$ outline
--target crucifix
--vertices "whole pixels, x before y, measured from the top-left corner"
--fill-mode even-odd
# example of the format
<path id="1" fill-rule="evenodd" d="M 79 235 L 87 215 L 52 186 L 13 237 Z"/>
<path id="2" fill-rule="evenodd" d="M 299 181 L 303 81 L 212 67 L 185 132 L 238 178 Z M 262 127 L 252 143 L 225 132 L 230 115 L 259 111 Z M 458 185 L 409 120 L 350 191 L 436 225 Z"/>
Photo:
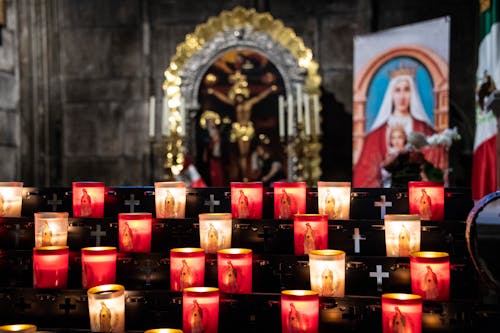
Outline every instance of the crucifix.
<path id="1" fill-rule="evenodd" d="M 354 233 L 352 237 L 352 238 L 354 241 L 354 253 L 360 253 L 360 241 L 362 240 L 366 240 L 366 237 L 362 237 L 360 234 L 359 228 L 354 228 Z"/>
<path id="2" fill-rule="evenodd" d="M 375 207 L 380 207 L 381 209 L 381 214 L 380 212 L 381 219 L 385 219 L 384 218 L 386 214 L 386 207 L 392 207 L 392 202 L 388 201 L 386 201 L 386 197 L 385 195 L 381 195 L 380 197 L 381 201 L 376 201 L 374 204 Z"/>
<path id="3" fill-rule="evenodd" d="M 213 213 L 214 211 L 214 207 L 220 205 L 220 200 L 215 200 L 215 196 L 214 194 L 210 194 L 210 200 L 204 202 L 205 207 L 206 206 L 209 206 L 210 210 L 210 213 Z"/>
<path id="4" fill-rule="evenodd" d="M 47 202 L 51 207 L 52 205 L 52 211 L 55 212 L 57 211 L 57 207 L 61 205 L 62 205 L 62 200 L 59 200 L 57 195 L 58 194 L 54 193 L 52 195 L 52 200 L 48 200 Z"/>
<path id="5" fill-rule="evenodd" d="M 59 304 L 59 309 L 65 311 L 65 315 L 67 316 L 71 310 L 75 310 L 76 308 L 76 304 L 71 303 L 71 298 L 67 297 L 65 298 L 65 302 L 61 304 Z"/>
<path id="6" fill-rule="evenodd" d="M 389 272 L 383 272 L 382 269 L 382 265 L 376 265 L 376 272 L 369 272 L 369 277 L 375 277 L 377 280 L 377 291 L 382 291 L 382 284 L 383 278 L 389 278 Z"/>
<path id="7" fill-rule="evenodd" d="M 96 225 L 96 229 L 95 231 L 91 231 L 91 235 L 92 237 L 96 237 L 96 246 L 100 246 L 101 244 L 101 236 L 106 236 L 106 231 L 102 231 L 101 229 L 101 225 L 99 224 Z"/>
<path id="8" fill-rule="evenodd" d="M 130 213 L 134 213 L 134 206 L 139 206 L 140 202 L 140 200 L 135 200 L 135 196 L 134 194 L 130 194 L 130 199 L 125 201 L 124 205 L 127 206 L 127 205 L 130 206 Z"/>

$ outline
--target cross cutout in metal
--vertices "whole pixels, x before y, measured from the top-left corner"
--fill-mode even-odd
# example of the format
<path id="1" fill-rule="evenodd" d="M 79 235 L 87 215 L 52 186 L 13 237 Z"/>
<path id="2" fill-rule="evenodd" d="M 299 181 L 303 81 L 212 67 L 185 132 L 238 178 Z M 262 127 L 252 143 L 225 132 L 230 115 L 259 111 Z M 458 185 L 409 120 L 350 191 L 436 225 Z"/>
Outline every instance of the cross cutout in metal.
<path id="1" fill-rule="evenodd" d="M 385 219 L 384 218 L 386 214 L 386 207 L 392 207 L 392 202 L 388 201 L 386 201 L 386 197 L 385 195 L 381 195 L 380 197 L 381 201 L 376 201 L 374 204 L 375 207 L 380 207 L 381 209 L 381 219 Z"/>
<path id="2" fill-rule="evenodd" d="M 125 204 L 123 205 L 128 206 L 126 205 L 130 206 L 130 213 L 134 213 L 134 206 L 139 206 L 140 202 L 139 200 L 135 200 L 135 195 L 133 194 L 131 194 L 129 200 L 125 200 Z"/>
<path id="3" fill-rule="evenodd" d="M 91 235 L 92 237 L 96 237 L 96 246 L 100 246 L 101 244 L 101 236 L 106 236 L 106 232 L 101 230 L 101 225 L 99 224 L 96 225 L 96 229 L 95 231 L 91 231 Z"/>
<path id="4" fill-rule="evenodd" d="M 377 291 L 382 291 L 382 284 L 383 278 L 389 278 L 389 272 L 383 272 L 382 269 L 382 265 L 376 265 L 376 272 L 369 272 L 369 277 L 375 277 L 377 280 Z"/>
<path id="5" fill-rule="evenodd" d="M 57 207 L 61 205 L 62 205 L 62 200 L 59 200 L 56 193 L 53 193 L 52 196 L 52 200 L 48 200 L 47 202 L 51 207 L 52 205 L 52 211 L 55 212 L 57 211 Z"/>
<path id="6" fill-rule="evenodd" d="M 17 248 L 19 247 L 19 243 L 21 235 L 25 233 L 25 230 L 21 230 L 21 226 L 18 222 L 16 225 L 15 223 L 15 230 L 14 234 L 15 244 L 15 248 Z"/>
<path id="7" fill-rule="evenodd" d="M 71 310 L 75 310 L 76 308 L 76 304 L 72 304 L 70 298 L 66 297 L 65 300 L 66 301 L 62 304 L 59 304 L 59 310 L 63 310 L 65 311 L 65 315 L 67 316 Z"/>
<path id="8" fill-rule="evenodd" d="M 205 207 L 206 206 L 209 206 L 210 210 L 210 213 L 213 213 L 214 211 L 214 207 L 220 205 L 220 200 L 215 200 L 215 196 L 214 194 L 210 194 L 210 200 L 204 202 Z"/>
<path id="9" fill-rule="evenodd" d="M 354 228 L 354 233 L 352 237 L 352 238 L 354 241 L 354 253 L 360 253 L 360 241 L 362 240 L 366 240 L 366 238 L 361 236 L 359 228 Z"/>

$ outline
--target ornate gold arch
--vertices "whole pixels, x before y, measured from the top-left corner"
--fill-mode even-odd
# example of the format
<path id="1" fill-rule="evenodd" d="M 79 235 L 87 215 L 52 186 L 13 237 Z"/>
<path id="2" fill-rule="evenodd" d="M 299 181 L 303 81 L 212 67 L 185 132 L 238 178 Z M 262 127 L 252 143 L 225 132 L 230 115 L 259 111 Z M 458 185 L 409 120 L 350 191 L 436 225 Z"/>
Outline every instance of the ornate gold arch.
<path id="1" fill-rule="evenodd" d="M 205 23 L 197 25 L 193 33 L 187 34 L 184 41 L 177 46 L 175 55 L 171 58 L 169 66 L 164 72 L 165 80 L 162 87 L 167 98 L 170 111 L 169 139 L 167 139 L 167 154 L 165 164 L 165 168 L 170 170 L 174 175 L 181 171 L 184 159 L 182 148 L 182 138 L 184 134 L 184 129 L 180 128 L 184 115 L 180 114 L 182 80 L 180 75 L 185 65 L 189 62 L 190 58 L 198 52 L 218 34 L 225 31 L 234 30 L 251 26 L 253 30 L 267 34 L 274 40 L 290 52 L 297 61 L 298 66 L 305 69 L 305 91 L 311 94 L 320 94 L 321 77 L 318 73 L 319 64 L 314 60 L 312 50 L 305 46 L 303 40 L 295 34 L 294 30 L 285 26 L 281 20 L 273 18 L 270 13 L 259 13 L 254 9 L 247 9 L 239 6 L 229 11 L 222 11 L 219 16 L 209 18 Z M 316 162 L 309 178 L 319 178 L 321 171 L 319 167 L 319 152 L 320 146 L 318 142 L 312 150 L 317 155 Z"/>

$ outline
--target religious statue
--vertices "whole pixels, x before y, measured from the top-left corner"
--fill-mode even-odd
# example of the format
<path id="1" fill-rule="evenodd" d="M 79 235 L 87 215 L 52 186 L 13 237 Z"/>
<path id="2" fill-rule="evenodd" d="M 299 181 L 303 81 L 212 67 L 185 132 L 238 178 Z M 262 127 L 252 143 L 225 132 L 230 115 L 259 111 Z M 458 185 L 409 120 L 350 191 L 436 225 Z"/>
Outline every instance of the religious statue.
<path id="1" fill-rule="evenodd" d="M 399 247 L 399 256 L 403 257 L 404 256 L 409 256 L 410 252 L 410 234 L 407 228 L 403 225 L 398 237 L 399 239 L 398 245 Z"/>
<path id="2" fill-rule="evenodd" d="M 437 275 L 435 274 L 430 266 L 426 266 L 427 271 L 424 276 L 423 278 L 422 285 L 422 291 L 424 291 L 426 296 L 426 299 L 430 300 L 435 299 L 438 297 L 438 282 Z"/>
<path id="3" fill-rule="evenodd" d="M 132 251 L 134 246 L 133 241 L 133 234 L 132 230 L 126 221 L 125 223 L 124 221 L 124 225 L 122 233 L 122 241 L 123 251 Z"/>
<path id="4" fill-rule="evenodd" d="M 255 133 L 255 129 L 251 120 L 252 108 L 272 93 L 278 90 L 277 86 L 273 85 L 264 90 L 254 97 L 250 97 L 250 90 L 248 86 L 247 76 L 238 70 L 228 78 L 232 84 L 227 96 L 219 91 L 212 88 L 207 89 L 208 94 L 215 96 L 218 100 L 235 108 L 235 121 L 232 125 L 230 137 L 230 141 L 238 143 L 238 162 L 241 179 L 245 180 L 250 178 L 249 169 L 250 146 Z"/>
<path id="5" fill-rule="evenodd" d="M 111 310 L 107 307 L 105 303 L 101 301 L 101 309 L 99 313 L 99 331 L 102 332 L 112 332 L 112 324 L 111 326 L 112 315 Z"/>
<path id="6" fill-rule="evenodd" d="M 409 324 L 407 321 L 407 319 L 404 314 L 400 311 L 399 307 L 396 306 L 394 310 L 396 310 L 395 311 L 390 323 L 391 333 L 411 333 L 411 330 L 409 330 Z"/>
<path id="7" fill-rule="evenodd" d="M 193 305 L 190 310 L 189 315 L 189 320 L 191 331 L 193 333 L 201 333 L 204 331 L 203 322 L 203 310 L 196 300 L 193 300 Z"/>
<path id="8" fill-rule="evenodd" d="M 249 216 L 249 201 L 247 196 L 245 195 L 243 190 L 240 190 L 240 192 L 238 202 L 238 218 L 248 218 Z"/>
<path id="9" fill-rule="evenodd" d="M 82 189 L 82 195 L 80 200 L 81 208 L 81 213 L 80 215 L 84 217 L 93 215 L 92 214 L 92 199 L 90 195 L 88 193 L 86 189 Z"/>
<path id="10" fill-rule="evenodd" d="M 295 307 L 294 303 L 290 303 L 290 310 L 288 316 L 288 332 L 293 333 L 298 333 L 302 332 L 302 322 L 301 315 Z"/>
<path id="11" fill-rule="evenodd" d="M 432 203 L 431 198 L 427 193 L 425 189 L 421 189 L 421 196 L 419 202 L 419 212 L 421 219 L 426 220 L 431 220 L 432 216 Z"/>
<path id="12" fill-rule="evenodd" d="M 287 193 L 285 189 L 282 189 L 282 195 L 280 199 L 280 216 L 279 214 L 280 219 L 289 219 L 291 216 L 291 200 Z"/>
<path id="13" fill-rule="evenodd" d="M 187 263 L 186 260 L 182 260 L 182 267 L 180 273 L 180 289 L 181 291 L 186 288 L 191 287 L 193 283 L 193 275 L 191 269 Z"/>
<path id="14" fill-rule="evenodd" d="M 314 231 L 309 223 L 306 223 L 306 229 L 304 235 L 304 254 L 308 254 L 312 251 L 315 250 L 315 235 Z"/>
<path id="15" fill-rule="evenodd" d="M 168 189 L 166 195 L 164 202 L 164 217 L 167 218 L 175 218 L 177 215 L 175 199 L 174 197 Z"/>
<path id="16" fill-rule="evenodd" d="M 227 262 L 227 266 L 225 272 L 224 271 L 223 281 L 226 288 L 226 291 L 230 293 L 234 293 L 238 292 L 238 283 L 237 278 L 238 280 L 237 272 L 236 268 L 235 268 L 230 260 L 228 261 Z"/>
<path id="17" fill-rule="evenodd" d="M 209 229 L 207 233 L 207 253 L 216 253 L 218 249 L 219 240 L 218 239 L 218 232 L 216 228 L 211 224 L 210 223 L 209 228 Z"/>
<path id="18" fill-rule="evenodd" d="M 331 195 L 330 190 L 327 190 L 327 192 L 325 200 L 325 214 L 328 215 L 328 219 L 335 219 L 336 215 L 336 203 L 334 197 Z"/>
<path id="19" fill-rule="evenodd" d="M 42 228 L 42 245 L 40 246 L 51 246 L 52 244 L 52 231 L 49 226 L 47 221 L 43 221 Z"/>
<path id="20" fill-rule="evenodd" d="M 334 273 L 331 269 L 327 268 L 325 268 L 322 273 L 321 276 L 321 287 L 320 296 L 332 296 L 335 294 L 337 287 L 337 280 L 334 275 Z"/>

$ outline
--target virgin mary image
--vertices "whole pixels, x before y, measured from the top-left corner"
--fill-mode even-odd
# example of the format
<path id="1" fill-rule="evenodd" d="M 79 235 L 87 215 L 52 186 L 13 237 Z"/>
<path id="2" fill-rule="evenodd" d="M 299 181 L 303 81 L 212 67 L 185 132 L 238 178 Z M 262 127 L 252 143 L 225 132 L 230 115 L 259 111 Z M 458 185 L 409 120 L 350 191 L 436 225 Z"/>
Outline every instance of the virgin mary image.
<path id="1" fill-rule="evenodd" d="M 382 164 L 390 150 L 390 135 L 392 130 L 396 127 L 404 129 L 407 137 L 413 132 L 419 132 L 427 136 L 435 133 L 431 120 L 425 110 L 415 82 L 415 67 L 405 66 L 401 63 L 398 67 L 389 72 L 390 80 L 386 90 L 378 112 L 374 120 L 365 137 L 361 154 L 357 163 L 354 167 L 353 178 L 354 187 L 380 187 L 382 183 L 382 177 L 381 168 Z"/>

